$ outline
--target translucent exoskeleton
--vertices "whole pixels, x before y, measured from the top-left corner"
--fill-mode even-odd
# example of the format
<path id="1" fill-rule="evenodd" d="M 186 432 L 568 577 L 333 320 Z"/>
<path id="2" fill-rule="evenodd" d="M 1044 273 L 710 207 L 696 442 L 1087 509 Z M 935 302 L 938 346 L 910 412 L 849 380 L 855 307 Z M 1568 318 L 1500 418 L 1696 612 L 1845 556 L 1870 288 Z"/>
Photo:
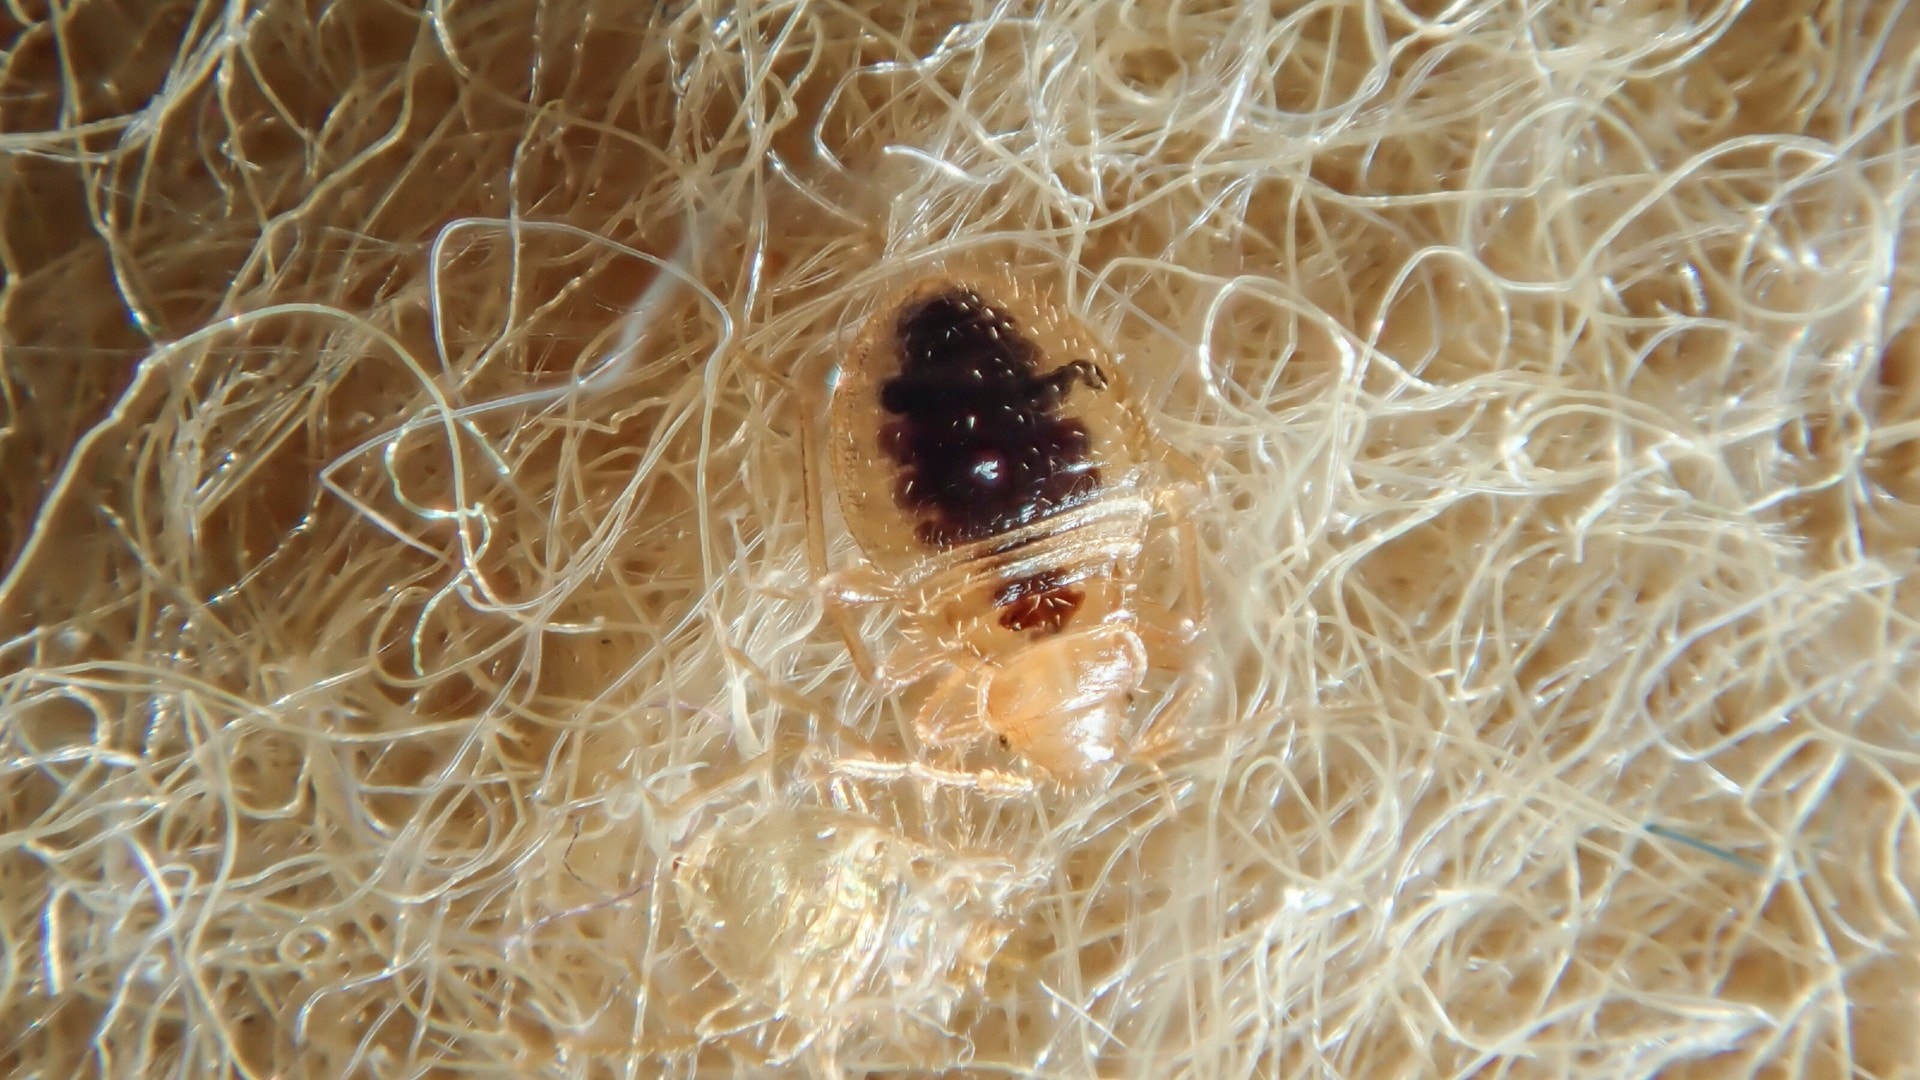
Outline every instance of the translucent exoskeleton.
<path id="1" fill-rule="evenodd" d="M 1119 759 L 1150 757 L 1166 745 L 1202 680 L 1193 677 L 1143 733 L 1130 724 L 1130 703 L 1154 666 L 1194 672 L 1205 607 L 1192 526 L 1178 495 L 1194 488 L 1171 473 L 1183 463 L 1152 434 L 1111 351 L 1035 286 L 1002 271 L 974 268 L 932 274 L 879 301 L 842 361 L 829 410 L 830 465 L 844 519 L 866 562 L 828 577 L 830 606 L 864 675 L 894 689 L 937 677 L 913 724 L 922 741 L 935 747 L 989 736 L 1049 777 L 1069 783 L 1090 781 Z M 1148 605 L 1139 582 L 1150 530 L 1164 521 L 1174 526 L 1186 581 L 1177 606 Z M 874 662 L 848 609 L 870 603 L 898 604 L 902 635 L 883 666 Z"/>
<path id="2" fill-rule="evenodd" d="M 702 1039 L 749 1038 L 757 1055 L 776 1065 L 810 1051 L 821 1075 L 841 1075 L 831 1062 L 863 1045 L 881 1057 L 918 1044 L 931 1056 L 958 1054 L 948 1027 L 955 1007 L 977 993 L 988 965 L 1010 930 L 1001 916 L 1022 883 L 1011 862 L 917 842 L 858 815 L 817 806 L 735 812 L 701 831 L 675 863 L 674 888 L 696 947 L 739 996 L 702 1019 Z"/>

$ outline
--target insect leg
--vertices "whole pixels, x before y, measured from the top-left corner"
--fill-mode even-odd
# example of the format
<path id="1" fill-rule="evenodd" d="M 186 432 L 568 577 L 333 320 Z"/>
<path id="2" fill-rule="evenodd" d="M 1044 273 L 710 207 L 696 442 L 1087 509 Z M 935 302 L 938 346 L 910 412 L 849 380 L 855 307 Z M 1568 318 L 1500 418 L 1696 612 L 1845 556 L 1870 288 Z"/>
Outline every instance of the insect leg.
<path id="1" fill-rule="evenodd" d="M 969 689 L 969 680 L 976 673 L 968 667 L 956 667 L 940 681 L 915 713 L 913 730 L 922 743 L 930 747 L 949 746 L 987 734 L 978 708 L 968 709 L 962 691 Z M 964 711 L 957 718 L 953 712 L 956 697 L 963 698 L 956 706 Z"/>
<path id="2" fill-rule="evenodd" d="M 1177 748 L 1187 721 L 1204 694 L 1214 686 L 1211 659 L 1201 645 L 1200 624 L 1169 609 L 1148 609 L 1140 612 L 1135 631 L 1146 650 L 1150 666 L 1158 670 L 1178 673 L 1173 696 L 1150 716 L 1134 738 L 1130 756 L 1137 760 L 1149 761 Z"/>
<path id="3" fill-rule="evenodd" d="M 823 498 L 822 457 L 817 428 L 818 418 L 829 414 L 820 388 L 809 381 L 802 381 L 798 390 L 800 401 L 802 492 L 808 562 L 815 581 L 828 577 Z"/>
<path id="4" fill-rule="evenodd" d="M 1165 625 L 1179 626 L 1189 642 L 1197 639 L 1207 620 L 1209 607 L 1202 564 L 1200 535 L 1194 520 L 1194 509 L 1203 488 L 1200 483 L 1186 483 L 1164 489 L 1155 500 L 1167 515 L 1175 533 L 1181 574 L 1183 579 L 1180 600 L 1184 613 L 1166 621 Z"/>
<path id="5" fill-rule="evenodd" d="M 916 761 L 892 761 L 869 758 L 842 758 L 834 759 L 831 765 L 834 771 L 853 778 L 887 781 L 909 779 L 977 791 L 984 795 L 1000 797 L 1013 797 L 1030 793 L 1036 785 L 1032 778 L 1002 770 L 969 771 L 946 769 Z"/>
<path id="6" fill-rule="evenodd" d="M 1180 747 L 1184 741 L 1188 719 L 1194 712 L 1203 694 L 1210 689 L 1211 671 L 1203 668 L 1193 672 L 1193 677 L 1185 680 L 1173 697 L 1151 716 L 1135 738 L 1129 752 L 1129 759 L 1143 763 L 1151 763 Z"/>
<path id="7" fill-rule="evenodd" d="M 1175 529 L 1184 583 L 1173 607 L 1139 603 L 1135 628 L 1153 668 L 1180 673 L 1173 696 L 1147 720 L 1135 738 L 1130 757 L 1149 763 L 1180 746 L 1188 718 L 1213 684 L 1212 663 L 1202 643 L 1209 607 L 1201 561 L 1200 540 L 1191 512 L 1191 503 L 1201 488 L 1184 485 L 1168 491 L 1162 501 Z"/>
<path id="8" fill-rule="evenodd" d="M 846 645 L 857 672 L 867 681 L 887 692 L 896 692 L 924 679 L 949 661 L 950 652 L 937 644 L 911 639 L 891 651 L 882 664 L 869 649 L 853 612 L 861 606 L 900 600 L 900 592 L 893 578 L 870 565 L 861 565 L 829 576 L 823 584 L 824 608 Z"/>
<path id="9" fill-rule="evenodd" d="M 857 672 L 870 682 L 883 683 L 878 666 L 865 643 L 852 613 L 854 608 L 880 602 L 887 598 L 890 584 L 876 568 L 864 565 L 822 577 L 825 613 L 844 640 Z"/>

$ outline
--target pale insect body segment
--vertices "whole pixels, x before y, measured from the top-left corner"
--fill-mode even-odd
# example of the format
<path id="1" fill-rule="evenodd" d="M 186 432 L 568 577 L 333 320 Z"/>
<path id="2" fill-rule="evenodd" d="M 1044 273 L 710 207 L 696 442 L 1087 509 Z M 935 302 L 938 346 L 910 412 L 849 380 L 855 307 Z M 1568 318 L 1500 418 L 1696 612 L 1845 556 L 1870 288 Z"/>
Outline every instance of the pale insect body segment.
<path id="1" fill-rule="evenodd" d="M 814 806 L 751 816 L 729 815 L 701 831 L 675 865 L 674 890 L 698 950 L 741 997 L 710 1012 L 699 1024 L 703 1037 L 753 1032 L 770 1063 L 783 1064 L 823 1039 L 819 1054 L 831 1061 L 838 1038 L 889 1025 L 928 1034 L 945 1028 L 962 999 L 978 989 L 989 963 L 1009 932 L 997 915 L 1022 885 L 1005 861 L 917 842 L 854 814 Z"/>
<path id="2" fill-rule="evenodd" d="M 1149 643 L 1184 652 L 1198 634 L 1199 619 L 1142 611 L 1135 581 L 1150 526 L 1166 489 L 1153 470 L 1157 448 L 1111 356 L 1076 320 L 1000 273 L 964 273 L 928 277 L 882 303 L 866 323 L 843 366 L 831 409 L 834 476 L 848 528 L 873 565 L 864 572 L 840 576 L 839 601 L 897 601 L 918 651 L 894 670 L 878 673 L 850 628 L 848 641 L 869 675 L 902 685 L 947 669 L 914 725 L 923 740 L 935 745 L 987 734 L 1059 780 L 1080 781 L 1122 755 L 1122 734 L 1131 696 L 1168 657 L 1150 655 Z M 1198 602 L 1197 568 L 1187 599 Z"/>

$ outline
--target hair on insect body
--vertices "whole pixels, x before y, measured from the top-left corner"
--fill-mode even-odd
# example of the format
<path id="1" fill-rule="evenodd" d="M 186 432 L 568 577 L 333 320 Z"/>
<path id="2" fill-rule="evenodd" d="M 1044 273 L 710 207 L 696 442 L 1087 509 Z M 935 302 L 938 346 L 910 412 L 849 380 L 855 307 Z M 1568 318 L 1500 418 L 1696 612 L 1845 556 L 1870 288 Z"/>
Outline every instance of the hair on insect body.
<path id="1" fill-rule="evenodd" d="M 1118 759 L 1147 759 L 1164 747 L 1200 683 L 1193 681 L 1141 732 L 1128 739 L 1130 704 L 1153 668 L 1188 669 L 1205 619 L 1196 545 L 1168 468 L 1182 464 L 1150 431 L 1111 352 L 1083 325 L 1035 288 L 1000 271 L 974 269 L 932 274 L 883 299 L 865 321 L 840 367 L 829 412 L 831 473 L 847 526 L 866 561 L 828 577 L 828 604 L 863 675 L 893 689 L 939 676 L 913 723 L 922 742 L 937 747 L 987 737 L 1056 780 L 1089 781 Z M 1180 610 L 1145 603 L 1139 587 L 1150 530 L 1164 518 L 1176 527 L 1186 578 Z M 885 668 L 874 661 L 849 614 L 852 606 L 897 604 L 905 633 Z M 894 769 L 976 784 L 979 777 L 875 762 L 867 771 Z"/>

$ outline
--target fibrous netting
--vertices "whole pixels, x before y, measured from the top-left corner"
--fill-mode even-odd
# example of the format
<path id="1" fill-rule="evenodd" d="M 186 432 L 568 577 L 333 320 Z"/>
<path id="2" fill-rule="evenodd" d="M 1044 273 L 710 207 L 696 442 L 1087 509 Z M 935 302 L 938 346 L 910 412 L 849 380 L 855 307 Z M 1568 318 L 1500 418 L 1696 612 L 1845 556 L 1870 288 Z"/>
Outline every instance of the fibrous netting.
<path id="1" fill-rule="evenodd" d="M 1467 0 L 596 3 L 27 0 L 0 14 L 0 350 L 0 1070 L 15 1076 L 747 1075 L 853 1071 L 1047 1076 L 1906 1076 L 1920 1058 L 1915 572 L 1920 531 L 1920 347 L 1913 146 L 1920 12 L 1901 0 Z M 1086 789 L 974 790 L 933 779 L 983 759 L 915 740 L 912 695 L 861 678 L 824 612 L 811 523 L 837 568 L 854 557 L 815 457 L 823 393 L 863 303 L 949 254 L 1016 265 L 1111 345 L 1159 435 L 1202 474 L 1192 512 L 1209 599 L 1204 694 L 1174 751 Z M 898 627 L 883 604 L 862 629 L 882 652 Z"/>

